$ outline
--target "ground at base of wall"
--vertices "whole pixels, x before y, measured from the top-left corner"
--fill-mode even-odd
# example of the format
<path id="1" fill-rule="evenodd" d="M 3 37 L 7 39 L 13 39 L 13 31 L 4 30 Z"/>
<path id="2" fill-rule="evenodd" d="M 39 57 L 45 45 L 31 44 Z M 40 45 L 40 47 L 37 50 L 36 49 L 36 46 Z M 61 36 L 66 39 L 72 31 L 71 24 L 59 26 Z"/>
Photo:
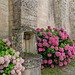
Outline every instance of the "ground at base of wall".
<path id="1" fill-rule="evenodd" d="M 47 68 L 43 69 L 41 73 L 43 74 L 41 75 L 75 75 L 75 59 L 71 61 L 71 63 L 66 66 L 61 67 L 55 66 L 55 68 L 51 69 L 52 68 Z"/>

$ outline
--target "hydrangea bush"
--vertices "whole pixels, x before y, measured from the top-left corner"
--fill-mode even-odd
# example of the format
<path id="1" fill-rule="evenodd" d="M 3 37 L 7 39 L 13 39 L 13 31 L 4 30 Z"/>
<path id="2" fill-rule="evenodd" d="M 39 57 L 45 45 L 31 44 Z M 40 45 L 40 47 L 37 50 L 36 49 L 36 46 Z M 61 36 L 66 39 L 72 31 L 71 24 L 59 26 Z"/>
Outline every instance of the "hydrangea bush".
<path id="1" fill-rule="evenodd" d="M 64 66 L 71 62 L 71 59 L 74 59 L 73 55 L 75 55 L 75 49 L 74 44 L 71 40 L 70 37 L 64 29 L 62 27 L 60 30 L 57 28 L 50 29 L 52 28 L 49 26 L 48 27 L 46 30 L 42 28 L 40 29 L 41 28 L 37 28 L 37 33 L 38 31 L 37 35 L 38 33 L 37 41 L 38 49 L 38 53 L 42 55 L 42 60 L 43 58 L 42 63 L 41 69 L 42 69 L 46 66 L 48 66 L 52 68 L 54 68 L 55 65 Z"/>
<path id="2" fill-rule="evenodd" d="M 11 43 L 8 39 L 0 39 L 0 75 L 22 75 L 22 70 L 23 72 L 25 68 L 22 66 L 22 63 L 24 63 L 24 61 L 19 55 L 20 53 L 15 51 L 15 50 L 10 47 Z"/>

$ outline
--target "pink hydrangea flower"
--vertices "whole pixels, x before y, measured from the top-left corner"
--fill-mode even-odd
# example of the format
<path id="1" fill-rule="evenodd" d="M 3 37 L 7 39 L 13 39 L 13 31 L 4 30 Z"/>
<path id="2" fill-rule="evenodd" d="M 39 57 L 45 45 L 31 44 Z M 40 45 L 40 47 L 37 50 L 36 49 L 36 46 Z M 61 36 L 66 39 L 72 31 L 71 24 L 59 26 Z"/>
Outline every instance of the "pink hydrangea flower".
<path id="1" fill-rule="evenodd" d="M 59 56 L 59 60 L 62 61 L 64 60 L 63 56 Z"/>
<path id="2" fill-rule="evenodd" d="M 11 59 L 11 55 L 8 55 L 9 59 Z"/>
<path id="3" fill-rule="evenodd" d="M 44 69 L 44 67 L 45 66 L 41 65 L 41 69 Z"/>
<path id="4" fill-rule="evenodd" d="M 57 56 L 61 56 L 61 53 L 60 52 L 56 52 L 55 55 Z"/>
<path id="5" fill-rule="evenodd" d="M 64 49 L 67 50 L 68 50 L 68 46 L 66 45 Z"/>
<path id="6" fill-rule="evenodd" d="M 70 36 L 68 35 L 67 36 L 70 40 Z"/>
<path id="7" fill-rule="evenodd" d="M 62 32 L 65 34 L 67 34 L 67 32 L 65 31 Z"/>
<path id="8" fill-rule="evenodd" d="M 10 40 L 8 43 L 7 41 L 7 46 L 10 46 L 11 44 Z"/>
<path id="9" fill-rule="evenodd" d="M 43 42 L 47 42 L 47 40 L 45 39 L 43 39 Z"/>
<path id="10" fill-rule="evenodd" d="M 11 70 L 11 74 L 15 74 L 15 70 Z"/>
<path id="11" fill-rule="evenodd" d="M 49 31 L 48 27 L 46 30 Z"/>
<path id="12" fill-rule="evenodd" d="M 16 70 L 17 73 L 21 71 L 20 70 Z"/>
<path id="13" fill-rule="evenodd" d="M 54 49 L 54 46 L 49 47 L 52 49 Z"/>
<path id="14" fill-rule="evenodd" d="M 48 53 L 47 56 L 50 57 L 53 55 L 50 53 Z"/>
<path id="15" fill-rule="evenodd" d="M 55 47 L 56 52 L 58 49 L 58 47 Z"/>
<path id="16" fill-rule="evenodd" d="M 6 42 L 6 39 L 1 40 L 4 42 Z"/>
<path id="17" fill-rule="evenodd" d="M 51 68 L 54 68 L 54 64 L 51 64 Z"/>
<path id="18" fill-rule="evenodd" d="M 24 63 L 24 59 L 21 58 L 20 61 L 21 64 Z"/>
<path id="19" fill-rule="evenodd" d="M 73 49 L 72 54 L 75 55 L 75 50 L 74 51 Z"/>
<path id="20" fill-rule="evenodd" d="M 52 59 L 48 60 L 48 64 L 52 64 L 52 60 L 50 60 Z"/>
<path id="21" fill-rule="evenodd" d="M 57 63 L 57 59 L 54 59 L 54 62 Z"/>
<path id="22" fill-rule="evenodd" d="M 53 42 L 51 41 L 54 41 L 54 38 L 50 37 L 49 40 L 49 41 Z"/>
<path id="23" fill-rule="evenodd" d="M 70 56 L 66 55 L 67 58 Z"/>
<path id="24" fill-rule="evenodd" d="M 54 30 L 59 31 L 59 29 L 57 28 Z"/>
<path id="25" fill-rule="evenodd" d="M 58 46 L 59 44 L 59 42 L 55 42 L 55 45 Z"/>
<path id="26" fill-rule="evenodd" d="M 46 47 L 49 48 L 49 44 L 48 43 Z"/>
<path id="27" fill-rule="evenodd" d="M 54 38 L 55 38 L 55 35 L 51 36 Z"/>
<path id="28" fill-rule="evenodd" d="M 46 63 L 47 65 L 47 60 L 43 60 L 45 65 Z"/>
<path id="29" fill-rule="evenodd" d="M 43 46 L 49 47 L 49 44 L 47 42 L 43 42 Z"/>
<path id="30" fill-rule="evenodd" d="M 0 70 L 0 73 L 3 73 L 4 71 L 5 70 Z"/>
<path id="31" fill-rule="evenodd" d="M 42 32 L 42 36 L 46 36 L 46 33 L 44 32 Z"/>
<path id="32" fill-rule="evenodd" d="M 12 56 L 12 59 L 16 59 L 16 57 L 14 56 Z"/>
<path id="33" fill-rule="evenodd" d="M 42 43 L 38 43 L 36 44 L 40 47 L 43 47 Z"/>
<path id="34" fill-rule="evenodd" d="M 64 52 L 64 49 L 63 48 L 59 48 L 60 53 L 61 52 Z"/>
<path id="35" fill-rule="evenodd" d="M 62 54 L 61 52 L 61 56 L 65 56 L 65 55 L 64 51 Z"/>
<path id="36" fill-rule="evenodd" d="M 73 51 L 73 47 L 69 46 L 68 49 L 69 51 Z"/>
<path id="37" fill-rule="evenodd" d="M 70 50 L 68 50 L 68 55 L 71 56 L 72 54 Z"/>
<path id="38" fill-rule="evenodd" d="M 42 48 L 39 48 L 38 51 L 41 52 L 42 50 Z"/>
<path id="39" fill-rule="evenodd" d="M 67 35 L 65 35 L 64 37 L 65 41 L 67 39 Z"/>
<path id="40" fill-rule="evenodd" d="M 64 29 L 63 28 L 59 29 L 64 32 Z"/>
<path id="41" fill-rule="evenodd" d="M 49 29 L 52 30 L 52 28 Z"/>
<path id="42" fill-rule="evenodd" d="M 3 69 L 5 67 L 2 65 L 0 65 L 0 69 Z"/>
<path id="43" fill-rule="evenodd" d="M 52 44 L 55 45 L 56 45 L 56 41 L 52 41 Z"/>
<path id="44" fill-rule="evenodd" d="M 9 57 L 7 55 L 5 56 L 4 57 L 4 61 L 9 61 Z"/>
<path id="45" fill-rule="evenodd" d="M 46 35 L 45 34 L 45 38 L 48 39 L 50 37 Z"/>
<path id="46" fill-rule="evenodd" d="M 41 42 L 42 41 L 38 36 L 37 39 L 38 40 Z"/>
<path id="47" fill-rule="evenodd" d="M 41 30 L 44 30 L 44 28 L 41 28 Z"/>
<path id="48" fill-rule="evenodd" d="M 66 67 L 67 63 L 65 60 L 63 63 Z"/>
<path id="49" fill-rule="evenodd" d="M 52 33 L 48 32 L 47 34 L 50 36 L 52 36 Z"/>
<path id="50" fill-rule="evenodd" d="M 45 52 L 45 50 L 46 49 L 42 48 L 42 51 Z"/>
<path id="51" fill-rule="evenodd" d="M 40 28 L 37 28 L 37 32 L 40 32 L 41 31 Z"/>
<path id="52" fill-rule="evenodd" d="M 59 34 L 60 38 L 62 36 L 62 32 L 60 30 Z"/>
<path id="53" fill-rule="evenodd" d="M 61 62 L 59 62 L 59 66 L 63 66 L 63 63 Z"/>
<path id="54" fill-rule="evenodd" d="M 49 41 L 49 45 L 50 44 L 53 42 Z"/>
<path id="55" fill-rule="evenodd" d="M 71 62 L 70 58 L 68 58 L 67 61 L 69 64 Z"/>
<path id="56" fill-rule="evenodd" d="M 8 42 L 10 41 L 8 39 L 4 39 Z"/>
<path id="57" fill-rule="evenodd" d="M 15 61 L 14 59 L 13 64 L 16 64 L 16 60 Z"/>
<path id="58" fill-rule="evenodd" d="M 49 30 L 51 27 L 52 26 L 48 26 Z"/>
<path id="59" fill-rule="evenodd" d="M 58 31 L 60 30 L 56 27 L 57 28 L 52 28 L 57 31 Z"/>
<path id="60" fill-rule="evenodd" d="M 42 64 L 44 64 L 44 60 L 42 60 Z"/>

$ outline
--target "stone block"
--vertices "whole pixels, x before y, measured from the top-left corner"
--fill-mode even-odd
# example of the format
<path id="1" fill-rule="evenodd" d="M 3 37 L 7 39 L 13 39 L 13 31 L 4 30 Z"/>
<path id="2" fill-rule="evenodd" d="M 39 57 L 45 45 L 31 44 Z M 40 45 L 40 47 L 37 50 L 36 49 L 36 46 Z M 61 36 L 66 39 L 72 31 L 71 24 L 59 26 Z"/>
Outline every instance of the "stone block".
<path id="1" fill-rule="evenodd" d="M 25 67 L 26 68 L 24 72 L 23 71 L 23 75 L 41 75 L 41 63 L 42 59 L 40 58 L 43 58 L 39 55 L 34 55 L 30 57 L 25 57 L 25 63 L 23 64 Z"/>

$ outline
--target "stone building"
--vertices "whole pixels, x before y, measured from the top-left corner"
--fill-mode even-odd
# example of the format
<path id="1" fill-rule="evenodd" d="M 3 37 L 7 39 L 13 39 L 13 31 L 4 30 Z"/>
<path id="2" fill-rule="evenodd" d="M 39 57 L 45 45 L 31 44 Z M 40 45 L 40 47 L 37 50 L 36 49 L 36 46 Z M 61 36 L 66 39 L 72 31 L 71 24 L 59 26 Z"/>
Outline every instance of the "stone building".
<path id="1" fill-rule="evenodd" d="M 23 50 L 23 52 L 26 48 L 26 51 L 31 52 L 29 51 L 33 52 L 37 52 L 35 51 L 36 49 L 36 28 L 38 27 L 42 28 L 40 27 L 46 28 L 49 24 L 52 27 L 56 27 L 60 28 L 62 27 L 66 30 L 73 40 L 75 39 L 74 37 L 75 35 L 75 0 L 0 0 L 0 38 L 8 38 L 12 43 L 14 48 L 17 49 L 18 49 L 19 46 L 19 50 Z M 24 35 L 25 36 L 27 35 L 32 38 L 28 39 L 30 40 L 24 39 Z M 34 47 L 31 46 L 34 45 Z M 33 50 L 33 51 L 30 50 L 34 49 Z M 16 44 L 17 43 L 19 44 Z"/>
<path id="2" fill-rule="evenodd" d="M 42 28 L 41 27 L 45 28 L 50 25 L 52 28 L 55 27 L 61 28 L 62 27 L 66 30 L 73 40 L 75 40 L 75 11 L 75 0 L 0 0 L 0 38 L 8 38 L 12 43 L 12 47 L 15 49 L 20 51 L 21 52 L 25 52 L 23 51 L 37 53 L 37 49 L 36 38 L 37 34 L 36 36 L 37 31 L 36 33 L 36 28 L 38 27 Z M 28 65 L 26 72 L 25 71 L 24 75 L 41 75 L 40 64 L 41 63 L 40 60 L 42 58 L 38 57 L 34 59 L 25 59 L 25 63 L 27 67 Z M 36 65 L 37 64 L 33 65 L 29 65 L 31 64 L 34 64 L 34 62 L 38 64 Z M 29 69 L 32 68 L 31 70 Z M 34 72 L 35 70 L 35 74 Z M 36 67 L 38 68 L 35 68 Z"/>

